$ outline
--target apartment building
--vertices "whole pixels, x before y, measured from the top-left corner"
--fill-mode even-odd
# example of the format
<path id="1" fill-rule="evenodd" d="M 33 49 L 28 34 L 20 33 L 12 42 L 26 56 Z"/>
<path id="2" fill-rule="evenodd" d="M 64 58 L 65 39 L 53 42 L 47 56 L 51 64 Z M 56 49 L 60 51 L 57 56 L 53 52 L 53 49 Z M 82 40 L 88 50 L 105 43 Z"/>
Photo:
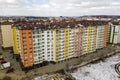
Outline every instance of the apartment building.
<path id="1" fill-rule="evenodd" d="M 12 23 L 10 22 L 2 22 L 0 25 L 0 43 L 3 48 L 13 47 L 13 37 L 12 28 L 11 30 Z"/>
<path id="2" fill-rule="evenodd" d="M 109 35 L 109 43 L 118 44 L 120 43 L 120 23 L 118 22 L 111 22 L 109 26 L 109 31 L 111 32 L 107 35 Z"/>
<path id="3" fill-rule="evenodd" d="M 58 62 L 66 60 L 74 57 L 78 57 L 82 55 L 91 53 L 96 51 L 97 49 L 106 47 L 107 37 L 107 33 L 108 29 L 106 23 L 102 22 L 97 23 L 92 21 L 88 24 L 87 20 L 86 22 L 80 22 L 76 23 L 72 22 L 67 22 L 59 23 L 61 22 L 51 23 L 46 23 L 35 22 L 31 23 L 27 22 L 23 23 L 14 24 L 12 28 L 13 29 L 14 37 L 13 36 L 14 42 L 14 51 L 16 55 L 20 55 L 20 57 L 23 67 L 28 68 L 26 67 L 31 67 L 37 64 L 39 64 L 45 61 L 49 61 Z M 92 24 L 95 23 L 97 24 Z"/>
<path id="4" fill-rule="evenodd" d="M 2 40 L 1 29 L 1 25 L 0 27 L 0 45 L 2 45 Z"/>

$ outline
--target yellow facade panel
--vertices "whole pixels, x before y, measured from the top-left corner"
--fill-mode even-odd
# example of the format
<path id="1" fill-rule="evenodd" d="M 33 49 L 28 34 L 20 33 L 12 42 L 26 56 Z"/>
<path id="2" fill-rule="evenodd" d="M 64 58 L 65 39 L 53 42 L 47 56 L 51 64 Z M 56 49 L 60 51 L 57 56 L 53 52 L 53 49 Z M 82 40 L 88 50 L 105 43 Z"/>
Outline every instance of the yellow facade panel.
<path id="1" fill-rule="evenodd" d="M 16 27 L 12 27 L 13 33 L 14 47 L 13 45 L 14 50 L 14 54 L 20 54 L 18 52 L 18 48 L 17 35 L 17 31 Z"/>

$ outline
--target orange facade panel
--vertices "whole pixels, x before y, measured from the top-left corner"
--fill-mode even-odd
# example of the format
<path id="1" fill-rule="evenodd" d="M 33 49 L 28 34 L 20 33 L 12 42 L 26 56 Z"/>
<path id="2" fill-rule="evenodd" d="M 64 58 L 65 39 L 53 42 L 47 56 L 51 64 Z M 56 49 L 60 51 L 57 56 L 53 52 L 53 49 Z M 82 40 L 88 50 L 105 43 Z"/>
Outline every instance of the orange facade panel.
<path id="1" fill-rule="evenodd" d="M 106 47 L 107 43 L 108 31 L 108 25 L 105 25 L 104 36 L 104 47 Z"/>
<path id="2" fill-rule="evenodd" d="M 74 43 L 75 41 L 74 48 L 74 52 L 76 56 L 78 56 L 82 55 L 82 30 L 83 32 L 82 28 L 78 27 L 79 28 L 75 28 L 74 31 Z"/>
<path id="3" fill-rule="evenodd" d="M 21 59 L 24 67 L 28 67 L 33 66 L 34 62 L 34 56 L 33 52 L 34 54 L 33 41 L 32 37 L 33 33 L 32 35 L 32 30 L 20 30 L 20 38 L 21 40 L 20 41 L 21 45 L 20 43 L 21 47 L 21 52 L 20 56 L 21 54 Z"/>

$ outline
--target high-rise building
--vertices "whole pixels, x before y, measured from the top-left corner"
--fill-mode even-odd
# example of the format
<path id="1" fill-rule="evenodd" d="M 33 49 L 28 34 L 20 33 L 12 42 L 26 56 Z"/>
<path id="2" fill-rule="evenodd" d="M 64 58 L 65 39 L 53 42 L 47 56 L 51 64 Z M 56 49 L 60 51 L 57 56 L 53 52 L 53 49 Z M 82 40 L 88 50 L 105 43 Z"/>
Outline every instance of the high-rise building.
<path id="1" fill-rule="evenodd" d="M 13 34 L 11 29 L 12 23 L 7 21 L 6 22 L 2 22 L 0 25 L 0 43 L 3 48 L 13 47 Z"/>
<path id="2" fill-rule="evenodd" d="M 83 22 L 82 21 L 78 22 L 64 22 L 48 23 L 50 24 L 46 23 L 35 22 L 29 23 L 30 22 L 20 23 L 16 24 L 12 27 L 14 35 L 14 53 L 20 55 L 20 58 L 23 65 L 23 67 L 30 67 L 43 62 L 44 61 L 49 61 L 58 62 L 66 60 L 71 58 L 80 56 L 82 55 L 91 53 L 96 51 L 97 49 L 106 47 L 107 37 L 108 26 L 107 23 L 99 21 L 100 22 L 91 21 L 87 21 Z"/>
<path id="3" fill-rule="evenodd" d="M 120 44 L 120 22 L 112 22 L 108 24 L 110 25 L 108 30 L 109 30 L 108 36 L 109 34 L 109 40 L 108 38 L 109 43 L 118 44 Z"/>

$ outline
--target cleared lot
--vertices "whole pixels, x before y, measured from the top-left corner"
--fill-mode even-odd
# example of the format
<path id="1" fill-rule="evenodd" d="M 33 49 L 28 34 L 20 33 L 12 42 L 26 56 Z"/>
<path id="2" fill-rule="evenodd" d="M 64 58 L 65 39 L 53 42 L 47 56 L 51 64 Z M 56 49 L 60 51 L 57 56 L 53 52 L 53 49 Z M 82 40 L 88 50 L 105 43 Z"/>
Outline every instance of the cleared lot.
<path id="1" fill-rule="evenodd" d="M 78 68 L 77 71 L 76 71 L 70 74 L 74 75 L 73 76 L 74 78 L 75 76 L 76 80 L 120 80 L 120 78 L 119 77 L 120 75 L 119 75 L 115 72 L 115 64 L 119 63 L 120 61 L 120 53 L 117 54 L 102 61 L 98 61 L 97 63 L 91 63 L 85 66 Z"/>

